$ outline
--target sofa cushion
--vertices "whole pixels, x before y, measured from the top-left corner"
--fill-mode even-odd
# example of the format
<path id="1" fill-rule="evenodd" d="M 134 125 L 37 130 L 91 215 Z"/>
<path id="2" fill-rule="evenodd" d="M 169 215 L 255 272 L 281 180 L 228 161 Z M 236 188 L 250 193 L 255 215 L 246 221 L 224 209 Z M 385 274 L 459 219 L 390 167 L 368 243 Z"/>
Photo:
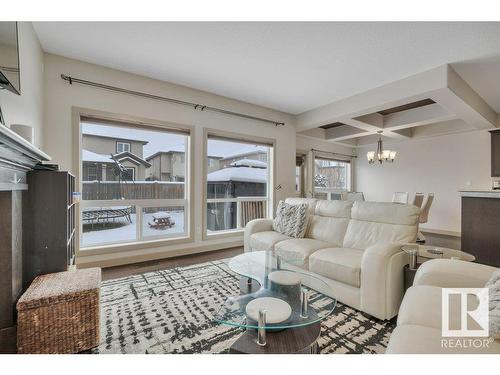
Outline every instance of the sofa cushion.
<path id="1" fill-rule="evenodd" d="M 463 354 L 500 353 L 500 341 L 496 340 L 486 345 L 478 347 L 471 345 L 448 347 L 442 344 L 443 337 L 440 329 L 416 325 L 399 325 L 392 333 L 385 354 L 449 354 L 453 353 L 458 354 Z"/>
<path id="2" fill-rule="evenodd" d="M 345 248 L 327 248 L 316 251 L 309 258 L 309 269 L 310 271 L 320 275 L 355 287 L 360 287 L 361 259 L 363 255 L 363 251 L 355 249 Z"/>
<path id="3" fill-rule="evenodd" d="M 328 243 L 323 241 L 305 238 L 300 239 L 290 239 L 280 242 L 275 245 L 275 253 L 283 258 L 283 260 L 287 261 L 299 267 L 307 269 L 308 267 L 308 260 L 310 255 L 319 249 L 330 247 L 332 246 Z"/>
<path id="4" fill-rule="evenodd" d="M 389 202 L 377 202 L 355 201 L 351 213 L 351 218 L 357 220 L 400 225 L 417 225 L 420 213 L 420 209 L 414 205 L 393 203 Z"/>
<path id="5" fill-rule="evenodd" d="M 417 234 L 417 226 L 401 225 L 362 221 L 351 219 L 348 225 L 344 239 L 343 247 L 364 250 L 378 243 L 408 243 L 415 242 Z"/>
<path id="6" fill-rule="evenodd" d="M 341 247 L 342 245 L 349 221 L 351 209 L 353 202 L 339 201 L 320 201 L 317 202 L 314 214 L 310 219 L 308 230 L 306 237 L 328 242 L 333 246 Z"/>
<path id="7" fill-rule="evenodd" d="M 355 201 L 351 213 L 351 219 L 349 223 L 343 243 L 343 247 L 354 248 L 362 250 L 381 242 L 402 243 L 413 242 L 416 240 L 420 210 L 417 206 L 382 202 L 365 202 Z"/>
<path id="8" fill-rule="evenodd" d="M 319 200 L 316 204 L 314 212 L 314 216 L 315 215 L 330 217 L 345 218 L 349 219 L 351 216 L 351 210 L 353 206 L 353 202 L 336 200 L 331 201 L 325 200 Z"/>
<path id="9" fill-rule="evenodd" d="M 291 238 L 291 237 L 282 234 L 277 232 L 271 231 L 264 231 L 255 233 L 250 236 L 250 246 L 253 251 L 261 251 L 265 250 L 270 251 L 274 250 L 275 244 L 281 241 L 287 240 Z"/>
<path id="10" fill-rule="evenodd" d="M 316 204 L 318 200 L 314 198 L 285 198 L 285 203 L 292 205 L 294 205 L 307 204 L 308 208 L 308 214 L 313 215 L 315 211 Z"/>
<path id="11" fill-rule="evenodd" d="M 399 310 L 398 317 L 398 325 L 417 325 L 429 327 L 441 330 L 442 326 L 442 288 L 433 286 L 412 286 L 406 291 L 405 296 Z M 460 318 L 459 300 L 450 302 L 450 312 L 449 316 L 450 324 L 450 328 L 456 328 L 460 327 Z M 477 307 L 477 302 L 470 299 L 470 309 Z M 474 302 L 476 302 L 476 306 L 473 306 Z"/>
<path id="12" fill-rule="evenodd" d="M 485 285 L 486 288 L 489 288 L 489 328 L 490 336 L 500 339 L 500 268 L 498 268 L 492 275 L 491 277 Z"/>
<path id="13" fill-rule="evenodd" d="M 386 350 L 386 354 L 434 354 L 450 352 L 441 347 L 441 338 L 442 340 L 441 330 L 439 329 L 416 325 L 405 325 L 396 327 L 392 333 Z"/>
<path id="14" fill-rule="evenodd" d="M 273 230 L 285 235 L 296 238 L 303 238 L 306 232 L 307 224 L 307 216 L 308 204 L 298 204 L 294 205 L 283 202 L 285 201 L 280 201 L 276 210 L 276 216 L 273 222 Z"/>

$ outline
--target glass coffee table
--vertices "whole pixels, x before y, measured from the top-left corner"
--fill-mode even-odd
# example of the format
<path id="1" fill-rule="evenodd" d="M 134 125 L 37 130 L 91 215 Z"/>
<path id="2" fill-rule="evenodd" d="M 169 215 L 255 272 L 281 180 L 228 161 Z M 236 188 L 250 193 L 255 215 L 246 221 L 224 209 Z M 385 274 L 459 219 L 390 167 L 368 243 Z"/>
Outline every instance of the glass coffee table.
<path id="1" fill-rule="evenodd" d="M 402 245 L 401 250 L 408 254 L 409 258 L 409 264 L 404 267 L 404 278 L 405 290 L 412 286 L 413 284 L 416 273 L 421 264 L 429 260 L 436 259 L 451 259 L 471 262 L 475 261 L 475 256 L 466 252 L 454 249 L 442 247 L 426 245 L 422 245 L 413 243 Z"/>
<path id="2" fill-rule="evenodd" d="M 269 251 L 257 251 L 238 255 L 229 261 L 229 268 L 242 277 L 240 281 L 240 295 L 228 297 L 215 316 L 215 320 L 223 324 L 247 329 L 231 347 L 231 353 L 317 353 L 317 342 L 320 332 L 320 322 L 332 313 L 336 305 L 336 301 L 330 288 L 324 281 L 295 266 L 293 261 L 286 262 Z"/>

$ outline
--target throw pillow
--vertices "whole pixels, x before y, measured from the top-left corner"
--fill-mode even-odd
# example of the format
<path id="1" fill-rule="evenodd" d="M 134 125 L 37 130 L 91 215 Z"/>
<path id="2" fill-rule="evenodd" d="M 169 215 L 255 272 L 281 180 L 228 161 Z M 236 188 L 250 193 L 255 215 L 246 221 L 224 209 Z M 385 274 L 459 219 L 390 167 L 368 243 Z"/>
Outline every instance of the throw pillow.
<path id="1" fill-rule="evenodd" d="M 299 238 L 303 238 L 305 234 L 307 226 L 307 222 L 308 204 L 303 204 L 293 205 L 285 203 L 284 201 L 280 201 L 276 211 L 276 216 L 273 222 L 273 230 L 282 234 L 292 237 Z"/>
<path id="2" fill-rule="evenodd" d="M 496 339 L 500 338 L 500 267 L 492 275 L 489 281 L 486 283 L 485 287 L 489 289 L 489 330 L 490 336 Z"/>

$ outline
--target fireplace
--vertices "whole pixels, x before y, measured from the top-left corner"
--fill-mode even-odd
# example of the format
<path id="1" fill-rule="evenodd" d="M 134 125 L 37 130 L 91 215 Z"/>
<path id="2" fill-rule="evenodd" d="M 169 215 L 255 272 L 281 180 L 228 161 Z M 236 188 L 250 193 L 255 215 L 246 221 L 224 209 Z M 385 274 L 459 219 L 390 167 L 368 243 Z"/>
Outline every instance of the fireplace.
<path id="1" fill-rule="evenodd" d="M 22 192 L 28 189 L 26 181 L 26 174 L 37 164 L 43 161 L 51 160 L 48 156 L 5 126 L 0 125 L 0 251 L 0 353 L 15 352 L 16 348 L 15 309 L 15 303 L 22 292 L 23 282 L 22 275 L 23 271 L 22 254 Z"/>

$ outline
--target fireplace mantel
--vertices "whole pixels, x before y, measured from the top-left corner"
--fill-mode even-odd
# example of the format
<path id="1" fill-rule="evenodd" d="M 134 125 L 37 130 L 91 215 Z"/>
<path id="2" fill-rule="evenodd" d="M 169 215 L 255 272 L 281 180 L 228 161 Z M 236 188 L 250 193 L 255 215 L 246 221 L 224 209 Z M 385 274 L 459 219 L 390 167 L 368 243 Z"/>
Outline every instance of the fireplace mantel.
<path id="1" fill-rule="evenodd" d="M 0 125 L 0 191 L 27 190 L 26 179 L 26 172 L 30 170 L 37 164 L 43 161 L 48 161 L 52 158 L 37 148 L 20 136 L 5 126 Z"/>
<path id="2" fill-rule="evenodd" d="M 15 334 L 15 304 L 22 290 L 23 259 L 22 236 L 22 191 L 29 188 L 26 182 L 27 172 L 33 169 L 35 165 L 43 161 L 49 161 L 50 157 L 5 126 L 0 125 L 0 254 L 0 353 L 15 352 L 16 347 Z"/>

